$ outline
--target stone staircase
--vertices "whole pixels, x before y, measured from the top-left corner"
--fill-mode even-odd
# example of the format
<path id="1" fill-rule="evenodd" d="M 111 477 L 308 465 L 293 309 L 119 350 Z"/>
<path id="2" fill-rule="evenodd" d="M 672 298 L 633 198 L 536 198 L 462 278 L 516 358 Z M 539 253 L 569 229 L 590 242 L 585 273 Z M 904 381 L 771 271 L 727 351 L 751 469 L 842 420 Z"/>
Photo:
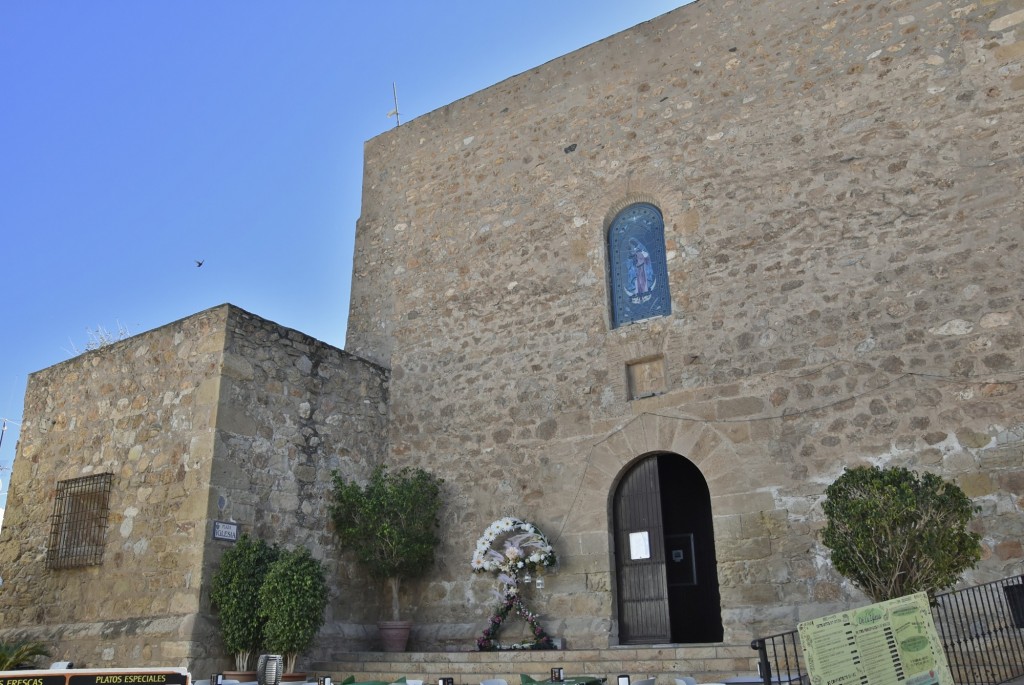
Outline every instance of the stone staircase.
<path id="1" fill-rule="evenodd" d="M 628 674 L 632 681 L 656 676 L 658 685 L 675 685 L 673 678 L 687 675 L 695 677 L 699 683 L 720 681 L 739 676 L 753 676 L 756 672 L 757 653 L 745 644 L 672 645 L 644 647 L 626 646 L 601 649 L 539 651 L 457 652 L 406 652 L 402 653 L 368 652 L 334 653 L 331 661 L 312 662 L 308 670 L 318 675 L 330 675 L 335 683 L 352 674 L 358 681 L 379 680 L 390 682 L 402 676 L 412 679 L 422 679 L 426 685 L 434 683 L 441 677 L 453 677 L 455 685 L 475 685 L 486 678 L 503 678 L 511 685 L 520 685 L 520 674 L 527 674 L 539 680 L 549 678 L 551 667 L 562 666 L 566 676 L 583 674 L 606 676 L 610 685 L 614 685 L 617 674 Z"/>

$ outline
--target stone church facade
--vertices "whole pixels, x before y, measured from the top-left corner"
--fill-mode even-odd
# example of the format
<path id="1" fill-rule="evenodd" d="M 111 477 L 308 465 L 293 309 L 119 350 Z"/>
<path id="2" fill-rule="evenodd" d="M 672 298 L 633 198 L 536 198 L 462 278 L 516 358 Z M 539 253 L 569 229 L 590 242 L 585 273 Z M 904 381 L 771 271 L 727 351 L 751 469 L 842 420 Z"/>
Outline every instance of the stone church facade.
<path id="1" fill-rule="evenodd" d="M 1020 2 L 696 2 L 492 87 L 371 140 L 366 146 L 363 211 L 358 227 L 347 350 L 391 369 L 389 459 L 428 467 L 461 484 L 466 463 L 476 465 L 452 506 L 446 557 L 466 559 L 463 542 L 503 513 L 526 515 L 557 537 L 564 558 L 544 600 L 552 627 L 573 646 L 601 646 L 629 641 L 686 642 L 686 624 L 705 623 L 704 637 L 714 637 L 719 617 L 725 640 L 733 643 L 861 599 L 835 574 L 818 539 L 824 488 L 849 465 L 892 464 L 939 472 L 960 484 L 977 503 L 986 557 L 973 580 L 1020 572 L 1023 409 L 1022 381 L 1024 112 Z M 634 513 L 622 512 L 625 529 L 616 529 L 616 508 L 636 495 L 631 479 L 660 455 L 680 469 L 660 465 L 650 493 L 662 502 L 666 538 L 710 525 L 711 533 L 695 537 L 698 584 L 668 592 L 669 625 L 656 637 L 622 620 L 642 599 L 625 586 Z M 621 298 L 638 299 L 618 221 L 641 223 L 650 207 L 663 219 L 663 245 L 649 232 L 635 234 L 653 262 L 661 251 L 667 281 L 652 270 L 653 294 L 670 293 L 670 305 L 656 312 L 620 312 Z M 463 622 L 462 597 L 479 597 L 471 580 L 456 573 L 429 613 L 443 626 Z M 694 597 L 705 592 L 719 596 L 694 612 Z"/>
<path id="2" fill-rule="evenodd" d="M 359 478 L 375 463 L 421 466 L 446 479 L 443 540 L 436 569 L 403 596 L 417 624 L 414 649 L 471 649 L 491 612 L 491 580 L 468 572 L 474 542 L 492 520 L 509 514 L 536 522 L 554 543 L 561 563 L 533 595 L 547 629 L 572 649 L 634 644 L 735 644 L 865 600 L 833 571 L 820 541 L 822 492 L 847 466 L 903 465 L 952 478 L 976 501 L 985 557 L 967 580 L 984 581 L 1020 572 L 1024 465 L 1024 310 L 1021 241 L 1024 235 L 1024 6 L 1017 0 L 902 0 L 898 2 L 701 0 L 526 72 L 368 141 L 345 353 L 230 307 L 219 308 L 32 375 L 0 554 L 5 575 L 33 580 L 0 590 L 3 626 L 76 625 L 85 633 L 145 615 L 167 619 L 168 659 L 212 660 L 207 582 L 223 544 L 210 541 L 210 526 L 229 506 L 244 529 L 313 547 L 336 578 L 322 652 L 370 646 L 381 592 L 333 550 L 322 499 L 333 468 Z M 106 553 L 138 569 L 156 569 L 158 544 L 175 559 L 153 607 L 59 608 L 80 581 L 45 568 L 46 525 L 58 481 L 97 471 L 102 465 L 127 484 L 167 478 L 160 505 L 114 486 Z M 82 581 L 111 589 L 118 580 L 107 556 L 102 566 L 78 573 Z M 164 518 L 145 544 L 133 534 L 157 513 Z M 146 365 L 146 384 L 120 377 L 134 365 Z M 36 615 L 33 592 L 51 602 Z"/>

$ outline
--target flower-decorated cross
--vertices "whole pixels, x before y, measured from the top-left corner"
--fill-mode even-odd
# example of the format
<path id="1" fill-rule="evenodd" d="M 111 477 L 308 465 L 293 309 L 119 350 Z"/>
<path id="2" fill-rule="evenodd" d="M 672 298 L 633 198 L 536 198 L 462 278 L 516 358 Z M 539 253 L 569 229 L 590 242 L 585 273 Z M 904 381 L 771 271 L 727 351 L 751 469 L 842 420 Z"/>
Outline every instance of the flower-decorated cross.
<path id="1" fill-rule="evenodd" d="M 482 635 L 477 641 L 477 648 L 482 651 L 492 651 L 499 648 L 496 636 L 502 623 L 513 611 L 527 622 L 530 628 L 532 641 L 512 646 L 522 649 L 554 649 L 556 645 L 540 625 L 537 615 L 527 609 L 519 592 L 519 576 L 524 573 L 527 583 L 531 573 L 535 574 L 547 567 L 553 566 L 557 560 L 554 550 L 542 532 L 531 523 L 512 517 L 505 517 L 490 524 L 476 544 L 471 564 L 473 571 L 478 573 L 489 572 L 496 574 L 501 585 L 498 595 L 500 602 Z M 501 551 L 495 549 L 495 542 L 502 541 Z"/>

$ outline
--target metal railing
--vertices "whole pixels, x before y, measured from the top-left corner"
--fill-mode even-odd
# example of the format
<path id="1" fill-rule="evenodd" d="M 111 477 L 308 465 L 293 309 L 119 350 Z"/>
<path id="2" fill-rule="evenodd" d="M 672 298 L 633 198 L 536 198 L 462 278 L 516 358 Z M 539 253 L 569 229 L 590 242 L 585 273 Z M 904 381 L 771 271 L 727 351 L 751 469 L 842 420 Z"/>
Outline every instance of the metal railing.
<path id="1" fill-rule="evenodd" d="M 758 652 L 758 671 L 764 685 L 770 685 L 784 683 L 808 683 L 809 679 L 802 664 L 802 650 L 799 643 L 798 634 L 796 630 L 754 639 L 751 643 L 751 648 Z"/>
<path id="2" fill-rule="evenodd" d="M 1024 576 L 1021 575 L 936 595 L 933 600 L 932 612 L 954 680 L 961 685 L 993 685 L 1007 682 L 1024 675 Z"/>
<path id="3" fill-rule="evenodd" d="M 1024 574 L 939 594 L 932 598 L 932 616 L 946 655 L 954 681 L 960 685 L 998 685 L 1024 676 Z M 758 654 L 758 669 L 763 685 L 809 682 L 797 630 L 752 640 L 751 646 Z"/>

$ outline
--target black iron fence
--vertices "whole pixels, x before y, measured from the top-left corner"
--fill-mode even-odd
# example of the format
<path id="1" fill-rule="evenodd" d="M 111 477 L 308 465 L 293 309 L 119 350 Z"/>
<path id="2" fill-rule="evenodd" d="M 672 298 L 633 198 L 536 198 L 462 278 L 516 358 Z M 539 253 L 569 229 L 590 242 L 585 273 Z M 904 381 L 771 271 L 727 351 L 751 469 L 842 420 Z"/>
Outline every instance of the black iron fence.
<path id="1" fill-rule="evenodd" d="M 808 683 L 809 679 L 804 669 L 802 658 L 802 652 L 796 630 L 761 638 L 754 639 L 751 643 L 751 648 L 759 652 L 758 671 L 764 685 L 787 683 Z"/>
<path id="2" fill-rule="evenodd" d="M 933 598 L 932 613 L 955 682 L 961 685 L 998 685 L 1024 676 L 1024 574 L 937 595 Z M 809 682 L 797 631 L 790 631 L 752 640 L 751 647 L 758 652 L 759 673 L 764 685 Z"/>
<path id="3" fill-rule="evenodd" d="M 991 685 L 1007 682 L 1024 675 L 1024 575 L 1009 578 L 936 595 L 933 604 L 933 618 L 942 641 L 954 680 L 961 685 Z"/>

